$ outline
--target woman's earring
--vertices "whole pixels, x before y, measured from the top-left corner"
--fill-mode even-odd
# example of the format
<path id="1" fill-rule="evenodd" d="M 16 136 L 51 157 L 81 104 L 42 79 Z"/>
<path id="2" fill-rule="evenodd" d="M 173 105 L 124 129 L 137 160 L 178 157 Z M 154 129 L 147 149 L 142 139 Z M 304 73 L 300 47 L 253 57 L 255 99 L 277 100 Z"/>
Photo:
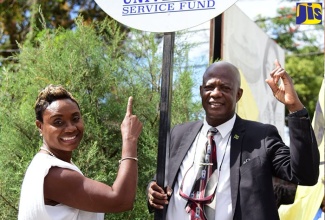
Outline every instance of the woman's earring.
<path id="1" fill-rule="evenodd" d="M 41 138 L 43 136 L 41 132 L 40 134 Z"/>

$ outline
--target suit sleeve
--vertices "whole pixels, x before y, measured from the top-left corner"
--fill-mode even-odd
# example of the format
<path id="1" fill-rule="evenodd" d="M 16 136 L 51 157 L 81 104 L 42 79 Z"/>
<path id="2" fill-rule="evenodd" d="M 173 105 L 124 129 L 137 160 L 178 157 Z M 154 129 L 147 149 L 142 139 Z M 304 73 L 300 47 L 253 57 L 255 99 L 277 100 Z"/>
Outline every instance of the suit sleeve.
<path id="1" fill-rule="evenodd" d="M 269 140 L 267 137 L 267 145 L 271 153 L 272 157 L 272 165 L 276 176 L 288 181 L 301 185 L 305 185 L 309 186 L 317 184 L 319 173 L 319 160 L 320 162 L 319 152 L 314 133 L 309 118 L 288 117 L 288 121 L 290 141 L 290 147 L 285 146 L 281 141 L 277 143 L 277 139 L 271 134 Z"/>

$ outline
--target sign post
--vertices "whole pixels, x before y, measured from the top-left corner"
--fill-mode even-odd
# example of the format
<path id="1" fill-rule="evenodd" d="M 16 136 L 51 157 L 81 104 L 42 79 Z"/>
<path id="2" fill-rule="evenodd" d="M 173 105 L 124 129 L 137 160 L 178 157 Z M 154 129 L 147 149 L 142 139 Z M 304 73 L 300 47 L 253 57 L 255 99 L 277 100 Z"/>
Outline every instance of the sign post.
<path id="1" fill-rule="evenodd" d="M 162 187 L 164 187 L 165 173 L 166 152 L 170 127 L 171 109 L 172 85 L 173 67 L 173 63 L 175 32 L 164 33 L 163 55 L 162 72 L 161 90 L 160 109 L 159 139 L 158 140 L 157 168 L 157 184 Z M 166 209 L 161 210 L 155 210 L 155 220 L 165 219 Z"/>
<path id="2" fill-rule="evenodd" d="M 148 0 L 94 0 L 106 13 L 119 22 L 132 28 L 144 31 L 155 32 L 164 32 L 163 58 L 162 69 L 161 95 L 160 106 L 160 113 L 159 136 L 157 162 L 157 184 L 163 188 L 165 179 L 165 174 L 166 152 L 170 127 L 171 109 L 172 85 L 173 60 L 175 32 L 196 26 L 208 21 L 217 16 L 226 10 L 238 0 Z M 164 220 L 166 209 L 155 212 L 155 220 Z"/>

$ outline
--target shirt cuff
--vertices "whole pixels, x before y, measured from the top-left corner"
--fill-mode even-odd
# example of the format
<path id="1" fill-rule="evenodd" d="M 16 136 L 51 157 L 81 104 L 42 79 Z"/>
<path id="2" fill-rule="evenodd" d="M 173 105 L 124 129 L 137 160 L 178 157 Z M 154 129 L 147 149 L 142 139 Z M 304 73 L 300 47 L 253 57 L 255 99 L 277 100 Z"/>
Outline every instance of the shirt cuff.
<path id="1" fill-rule="evenodd" d="M 288 114 L 288 117 L 303 118 L 308 118 L 309 114 L 308 116 L 308 112 L 306 108 L 304 106 L 304 108 L 295 112 Z"/>

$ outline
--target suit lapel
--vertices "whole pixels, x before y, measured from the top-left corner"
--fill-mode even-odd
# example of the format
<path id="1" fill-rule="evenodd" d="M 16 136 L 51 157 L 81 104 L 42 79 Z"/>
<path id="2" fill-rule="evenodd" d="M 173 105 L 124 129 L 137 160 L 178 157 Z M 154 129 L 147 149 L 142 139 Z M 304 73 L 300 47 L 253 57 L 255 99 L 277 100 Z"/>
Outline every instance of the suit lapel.
<path id="1" fill-rule="evenodd" d="M 173 162 L 171 163 L 172 167 L 170 167 L 168 178 L 168 185 L 173 184 L 171 185 L 173 188 L 174 182 L 175 182 L 177 178 L 176 176 L 179 170 L 181 164 L 184 158 L 195 139 L 198 133 L 203 125 L 203 121 L 198 121 L 186 131 L 185 131 L 182 139 L 180 142 L 179 146 L 174 146 L 172 147 L 177 147 L 177 151 L 175 156 L 171 155 Z"/>
<path id="2" fill-rule="evenodd" d="M 240 174 L 239 172 L 241 157 L 242 145 L 242 141 L 245 134 L 244 121 L 237 115 L 233 130 L 232 131 L 231 135 L 232 139 L 231 139 L 230 160 L 230 174 L 231 196 L 232 200 L 233 214 L 234 214 L 236 207 L 239 185 L 239 178 Z"/>

